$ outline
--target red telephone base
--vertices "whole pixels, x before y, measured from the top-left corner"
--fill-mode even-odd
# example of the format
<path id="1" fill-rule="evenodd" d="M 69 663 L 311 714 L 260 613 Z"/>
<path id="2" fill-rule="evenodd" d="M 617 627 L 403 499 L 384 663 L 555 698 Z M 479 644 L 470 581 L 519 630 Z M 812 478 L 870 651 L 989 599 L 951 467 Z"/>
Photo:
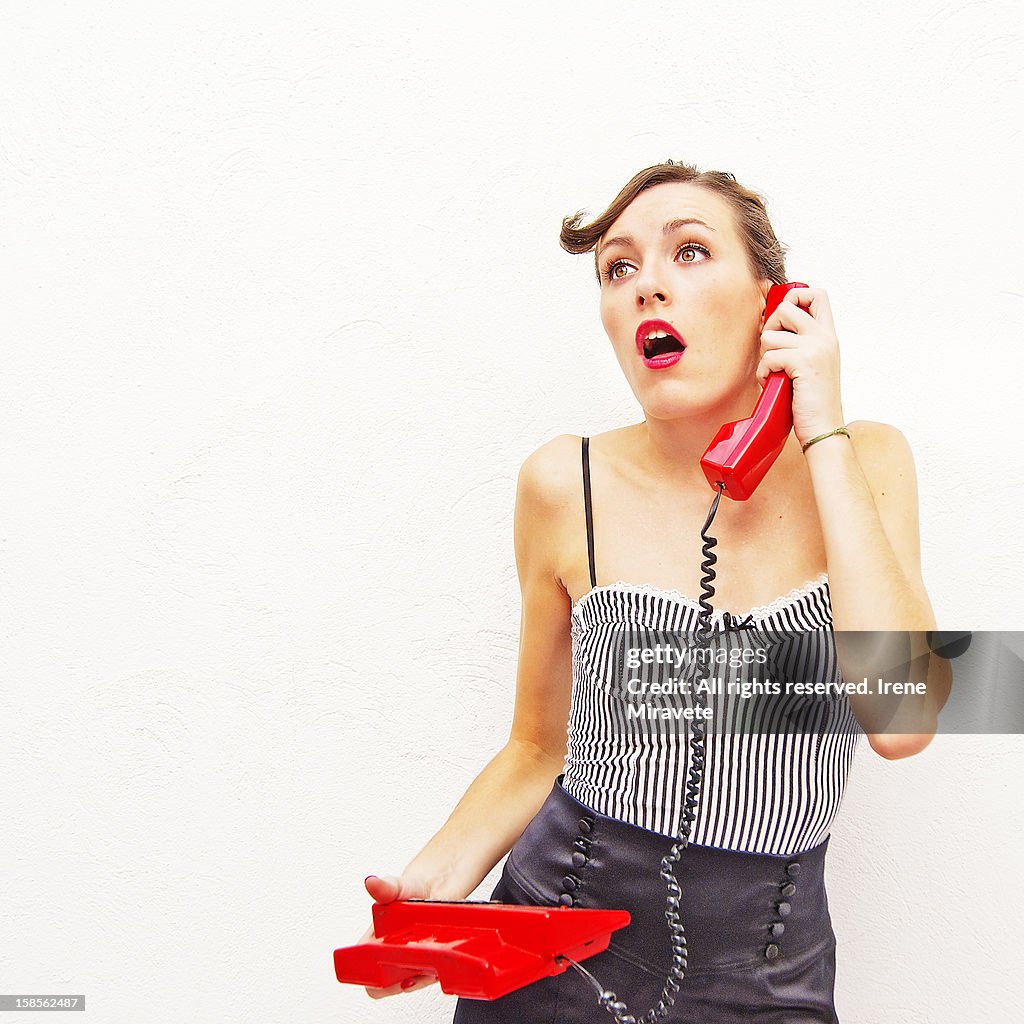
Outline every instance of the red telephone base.
<path id="1" fill-rule="evenodd" d="M 334 950 L 335 971 L 338 982 L 385 988 L 417 974 L 434 975 L 445 993 L 468 998 L 492 1000 L 542 978 L 562 973 L 569 964 L 556 962 L 555 957 L 567 955 L 578 962 L 603 951 L 609 946 L 611 932 L 630 924 L 629 911 L 615 910 L 508 905 L 481 901 L 402 900 L 372 905 L 374 939 L 364 943 Z"/>

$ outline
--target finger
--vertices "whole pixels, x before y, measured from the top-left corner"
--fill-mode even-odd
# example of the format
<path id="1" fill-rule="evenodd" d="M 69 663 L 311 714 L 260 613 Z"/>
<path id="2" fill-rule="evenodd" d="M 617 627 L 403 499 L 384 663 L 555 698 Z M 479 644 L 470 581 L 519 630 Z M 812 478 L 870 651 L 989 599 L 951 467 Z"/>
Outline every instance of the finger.
<path id="1" fill-rule="evenodd" d="M 393 901 L 399 898 L 402 889 L 400 880 L 394 876 L 379 877 L 374 875 L 369 875 L 364 880 L 364 885 L 367 891 L 376 902 L 384 903 Z"/>
<path id="2" fill-rule="evenodd" d="M 435 976 L 429 975 L 415 975 L 404 979 L 400 982 L 386 987 L 365 987 L 366 994 L 373 999 L 379 999 L 417 990 L 438 982 Z"/>
<path id="3" fill-rule="evenodd" d="M 365 987 L 365 991 L 369 997 L 376 1000 L 403 993 L 401 983 L 396 983 L 386 987 Z"/>
<path id="4" fill-rule="evenodd" d="M 761 346 L 762 352 L 784 348 L 791 349 L 794 347 L 794 335 L 792 331 L 776 330 L 766 330 L 761 332 Z"/>
<path id="5" fill-rule="evenodd" d="M 793 350 L 785 350 L 777 349 L 765 353 L 758 364 L 755 372 L 759 383 L 763 388 L 769 375 L 775 372 L 786 372 L 793 380 L 797 375 L 792 369 L 793 365 L 792 360 Z"/>
<path id="6" fill-rule="evenodd" d="M 806 328 L 814 323 L 810 302 L 806 308 L 801 307 L 795 300 L 790 300 L 790 296 L 808 289 L 791 289 L 786 295 L 763 325 L 764 329 L 798 331 Z"/>
<path id="7" fill-rule="evenodd" d="M 823 288 L 793 288 L 786 293 L 776 309 L 766 322 L 765 326 L 776 328 L 780 325 L 796 331 L 801 326 L 806 326 L 808 316 L 812 319 L 834 329 L 832 313 L 827 294 Z"/>
<path id="8" fill-rule="evenodd" d="M 417 975 L 412 978 L 407 979 L 401 983 L 402 990 L 406 992 L 413 992 L 431 985 L 437 983 L 437 978 L 432 975 Z"/>

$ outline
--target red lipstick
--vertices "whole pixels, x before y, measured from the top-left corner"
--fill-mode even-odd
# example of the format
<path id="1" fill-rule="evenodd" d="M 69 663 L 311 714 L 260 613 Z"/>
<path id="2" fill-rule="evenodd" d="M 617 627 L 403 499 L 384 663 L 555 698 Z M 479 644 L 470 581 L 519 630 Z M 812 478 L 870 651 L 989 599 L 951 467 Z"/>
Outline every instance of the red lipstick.
<path id="1" fill-rule="evenodd" d="M 664 369 L 672 366 L 680 360 L 686 348 L 684 340 L 671 324 L 661 319 L 644 320 L 637 328 L 636 336 L 636 345 L 638 352 L 646 367 L 650 369 Z M 651 335 L 659 332 L 664 332 L 676 340 L 683 347 L 679 350 L 670 351 L 648 357 L 644 355 L 645 344 Z"/>

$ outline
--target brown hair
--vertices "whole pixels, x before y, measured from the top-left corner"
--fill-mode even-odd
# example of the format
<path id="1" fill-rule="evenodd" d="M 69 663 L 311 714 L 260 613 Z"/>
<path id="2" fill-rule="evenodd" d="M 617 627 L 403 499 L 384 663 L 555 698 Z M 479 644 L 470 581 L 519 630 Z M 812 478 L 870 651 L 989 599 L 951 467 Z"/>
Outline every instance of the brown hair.
<path id="1" fill-rule="evenodd" d="M 739 233 L 747 251 L 749 262 L 755 277 L 768 279 L 777 284 L 786 283 L 785 249 L 776 237 L 767 214 L 763 196 L 739 184 L 731 173 L 711 170 L 701 171 L 693 165 L 668 160 L 639 171 L 622 189 L 607 209 L 590 224 L 581 225 L 584 210 L 563 220 L 560 236 L 561 247 L 570 253 L 579 254 L 595 250 L 595 272 L 600 284 L 600 274 L 596 251 L 599 240 L 640 192 L 661 183 L 679 181 L 691 183 L 711 190 L 726 200 L 733 209 Z"/>

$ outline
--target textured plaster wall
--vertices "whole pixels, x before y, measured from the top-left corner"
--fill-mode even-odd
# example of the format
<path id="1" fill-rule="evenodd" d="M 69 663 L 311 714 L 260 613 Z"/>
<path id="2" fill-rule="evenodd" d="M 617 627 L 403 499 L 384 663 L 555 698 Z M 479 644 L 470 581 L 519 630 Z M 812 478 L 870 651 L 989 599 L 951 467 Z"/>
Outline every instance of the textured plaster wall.
<path id="1" fill-rule="evenodd" d="M 919 475 L 924 573 L 940 623 L 950 628 L 1021 628 L 1019 505 L 1020 347 L 1024 313 L 1020 191 L 1021 27 L 1014 3 L 632 4 L 6 4 L 0 71 L 0 209 L 4 323 L 0 535 L 0 780 L 0 992 L 85 992 L 90 1021 L 448 1021 L 454 1003 L 435 988 L 375 1004 L 332 978 L 332 948 L 355 941 L 370 920 L 363 875 L 399 871 L 439 826 L 508 732 L 520 618 L 511 529 L 516 476 L 524 457 L 556 433 L 595 434 L 640 418 L 600 326 L 590 257 L 571 258 L 556 245 L 561 217 L 583 208 L 596 213 L 637 169 L 671 156 L 730 171 L 765 192 L 793 274 L 827 289 L 840 335 L 846 416 L 896 423 L 914 447 Z M 1014 964 L 1021 911 L 1020 736 L 939 736 L 921 756 L 890 764 L 863 747 L 830 848 L 829 887 L 839 951 L 837 1002 L 844 1024 L 941 1024 L 1013 1018 L 1024 992 Z"/>

